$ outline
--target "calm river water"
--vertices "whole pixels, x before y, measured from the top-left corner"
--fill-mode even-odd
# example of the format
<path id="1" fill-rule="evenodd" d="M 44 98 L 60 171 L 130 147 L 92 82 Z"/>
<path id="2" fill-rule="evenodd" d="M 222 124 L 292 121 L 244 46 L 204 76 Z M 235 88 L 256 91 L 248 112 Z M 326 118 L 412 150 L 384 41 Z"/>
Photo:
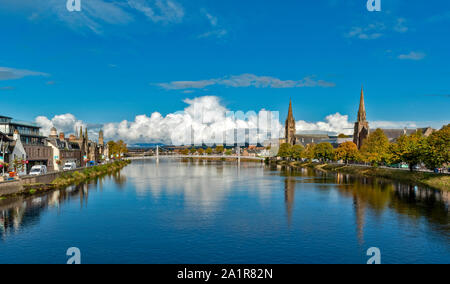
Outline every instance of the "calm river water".
<path id="1" fill-rule="evenodd" d="M 236 164 L 217 162 L 162 160 L 158 163 L 149 160 L 133 162 L 119 173 L 77 186 L 27 198 L 0 200 L 0 263 L 66 263 L 69 257 L 65 255 L 68 248 L 75 247 L 81 249 L 81 263 L 366 263 L 369 258 L 366 253 L 369 248 L 378 247 L 381 251 L 381 263 L 450 263 L 450 194 L 429 189 L 372 179 L 353 178 L 343 175 L 326 174 L 305 169 L 296 171 L 280 168 L 273 168 L 257 163 Z"/>

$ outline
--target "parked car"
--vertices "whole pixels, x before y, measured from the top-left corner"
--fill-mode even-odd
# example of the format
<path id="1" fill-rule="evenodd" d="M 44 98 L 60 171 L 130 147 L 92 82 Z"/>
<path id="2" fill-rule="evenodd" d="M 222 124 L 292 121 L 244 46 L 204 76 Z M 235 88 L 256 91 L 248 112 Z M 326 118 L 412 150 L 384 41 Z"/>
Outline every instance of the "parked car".
<path id="1" fill-rule="evenodd" d="M 78 167 L 77 166 L 75 162 L 69 162 L 65 163 L 65 164 L 63 168 L 63 171 L 67 171 L 74 170 Z"/>
<path id="2" fill-rule="evenodd" d="M 38 166 L 34 166 L 31 168 L 30 175 L 35 176 L 42 175 L 47 173 L 47 167 L 44 165 L 36 165 Z"/>

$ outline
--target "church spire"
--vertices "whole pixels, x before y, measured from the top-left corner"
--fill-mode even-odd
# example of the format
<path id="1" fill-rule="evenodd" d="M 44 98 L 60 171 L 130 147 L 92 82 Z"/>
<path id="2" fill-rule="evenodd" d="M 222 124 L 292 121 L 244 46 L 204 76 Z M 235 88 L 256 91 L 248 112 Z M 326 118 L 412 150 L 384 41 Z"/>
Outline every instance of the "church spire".
<path id="1" fill-rule="evenodd" d="M 293 145 L 295 144 L 295 136 L 296 132 L 295 119 L 293 115 L 292 105 L 292 101 L 290 100 L 288 115 L 285 125 L 285 135 L 286 143 Z"/>
<path id="2" fill-rule="evenodd" d="M 358 121 L 366 121 L 366 114 L 364 98 L 364 93 L 363 88 L 362 86 L 361 91 L 360 104 L 358 114 Z"/>
<path id="3" fill-rule="evenodd" d="M 287 120 L 290 121 L 295 120 L 293 116 L 292 104 L 292 100 L 290 100 L 290 102 L 289 107 Z"/>

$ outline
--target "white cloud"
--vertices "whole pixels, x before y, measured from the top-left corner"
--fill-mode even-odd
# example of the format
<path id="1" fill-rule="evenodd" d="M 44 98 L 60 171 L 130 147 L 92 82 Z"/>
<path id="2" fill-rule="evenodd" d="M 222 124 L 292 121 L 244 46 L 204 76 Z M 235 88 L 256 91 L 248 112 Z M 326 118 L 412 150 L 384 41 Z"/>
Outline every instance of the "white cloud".
<path id="1" fill-rule="evenodd" d="M 63 132 L 67 134 L 71 134 L 74 133 L 78 134 L 80 127 L 86 128 L 86 124 L 82 121 L 76 119 L 74 115 L 70 114 L 64 114 L 62 115 L 57 115 L 50 119 L 44 116 L 39 116 L 34 120 L 38 125 L 42 127 L 41 131 L 43 135 L 49 135 L 51 128 L 54 127 L 59 131 L 57 132 Z"/>
<path id="2" fill-rule="evenodd" d="M 24 77 L 33 76 L 50 76 L 49 74 L 41 72 L 26 70 L 17 69 L 5 67 L 0 67 L 0 81 L 3 80 L 9 80 L 20 79 Z"/>
<path id="3" fill-rule="evenodd" d="M 342 133 L 349 135 L 353 134 L 354 123 L 349 122 L 349 118 L 348 115 L 342 115 L 338 113 L 327 116 L 324 121 L 316 122 L 307 122 L 302 120 L 296 122 L 296 131 L 314 131 L 318 130 L 319 131 L 334 132 L 339 134 Z"/>
<path id="4" fill-rule="evenodd" d="M 196 143 L 221 144 L 225 139 L 231 142 L 236 130 L 246 142 L 250 136 L 256 141 L 263 142 L 271 138 L 284 137 L 284 126 L 281 122 L 277 112 L 270 112 L 263 109 L 257 112 L 240 113 L 236 112 L 231 112 L 221 103 L 219 98 L 214 96 L 205 96 L 183 100 L 187 105 L 184 110 L 168 114 L 164 116 L 157 112 L 148 115 L 137 115 L 133 121 L 112 122 L 101 125 L 90 125 L 78 119 L 72 114 L 57 115 L 50 119 L 44 116 L 36 117 L 35 122 L 42 127 L 43 135 L 49 135 L 51 127 L 56 127 L 59 132 L 78 134 L 80 126 L 88 127 L 90 137 L 95 139 L 99 130 L 103 128 L 105 138 L 114 140 L 121 139 L 129 143 L 162 143 L 179 145 Z M 354 121 L 349 121 L 349 116 L 336 113 L 327 116 L 324 121 L 308 122 L 302 120 L 296 121 L 296 128 L 298 132 L 305 131 L 319 131 L 349 134 L 353 134 Z M 381 128 L 394 129 L 412 128 L 432 126 L 439 129 L 445 122 L 379 121 L 369 121 L 371 129 Z M 269 131 L 273 134 L 270 138 L 264 134 Z M 249 135 L 245 134 L 244 130 L 253 131 Z"/>
<path id="5" fill-rule="evenodd" d="M 404 18 L 398 18 L 396 23 L 394 27 L 394 31 L 401 33 L 404 33 L 408 31 L 410 29 L 406 26 L 407 20 Z"/>
<path id="6" fill-rule="evenodd" d="M 141 12 L 148 18 L 154 22 L 177 23 L 181 22 L 183 18 L 185 13 L 183 8 L 180 4 L 175 1 L 171 0 L 156 0 L 152 1 L 146 0 L 128 0 L 129 6 L 134 9 Z"/>
<path id="7" fill-rule="evenodd" d="M 135 21 L 136 16 L 136 12 L 142 13 L 154 23 L 177 23 L 181 22 L 184 16 L 184 10 L 182 6 L 174 0 L 133 0 L 121 1 L 99 0 L 81 0 L 81 12 L 68 12 L 66 6 L 66 0 L 25 1 L 9 0 L 0 0 L 0 7 L 5 1 L 5 9 L 9 8 L 13 10 L 22 9 L 27 12 L 32 11 L 28 17 L 28 20 L 33 21 L 37 19 L 50 18 L 56 16 L 58 20 L 64 23 L 72 29 L 78 31 L 83 31 L 87 29 L 98 34 L 103 34 L 105 24 L 116 25 L 125 25 Z"/>
<path id="8" fill-rule="evenodd" d="M 222 38 L 228 34 L 228 31 L 224 28 L 219 25 L 219 21 L 217 17 L 211 14 L 204 9 L 203 8 L 202 12 L 210 23 L 212 30 L 204 33 L 198 36 L 198 38 L 206 38 L 211 37 Z"/>
<path id="9" fill-rule="evenodd" d="M 290 88 L 313 87 L 334 87 L 335 83 L 328 82 L 321 80 L 316 80 L 311 76 L 298 81 L 290 80 L 280 80 L 280 79 L 268 76 L 259 76 L 252 74 L 242 74 L 244 75 L 231 76 L 215 79 L 195 81 L 175 81 L 167 83 L 163 83 L 157 84 L 161 87 L 168 90 L 197 89 L 202 89 L 209 86 L 218 85 L 229 87 L 245 87 L 268 88 Z"/>
<path id="10" fill-rule="evenodd" d="M 386 30 L 386 26 L 382 23 L 374 23 L 376 24 L 371 24 L 366 27 L 353 27 L 349 32 L 345 34 L 345 36 L 351 38 L 355 38 L 367 40 L 371 40 L 380 38 L 383 34 L 382 31 Z"/>
<path id="11" fill-rule="evenodd" d="M 143 115 L 136 116 L 135 120 L 131 122 L 127 121 L 123 121 L 119 123 L 109 123 L 104 125 L 104 134 L 106 138 L 120 138 L 129 142 L 161 142 L 178 145 L 196 143 L 222 144 L 224 140 L 233 141 L 231 138 L 235 130 L 252 129 L 267 130 L 272 127 L 275 131 L 272 135 L 279 137 L 282 128 L 277 117 L 272 118 L 272 113 L 262 110 L 257 113 L 248 113 L 246 116 L 242 115 L 231 116 L 228 110 L 220 102 L 219 97 L 209 96 L 183 100 L 188 106 L 182 111 L 169 114 L 164 117 L 159 113 L 155 112 L 149 116 Z M 255 134 L 255 138 L 259 137 L 261 142 L 265 141 L 262 134 Z"/>
<path id="12" fill-rule="evenodd" d="M 404 33 L 410 30 L 407 24 L 407 20 L 404 18 L 397 18 L 395 19 L 389 19 L 383 22 L 378 22 L 372 23 L 366 26 L 355 26 L 350 29 L 350 31 L 345 34 L 346 37 L 351 38 L 356 38 L 364 40 L 372 40 L 381 38 L 386 33 L 391 32 Z"/>
<path id="13" fill-rule="evenodd" d="M 398 59 L 405 60 L 413 60 L 418 61 L 424 59 L 426 56 L 426 54 L 421 52 L 415 52 L 413 51 L 407 54 L 402 54 L 398 56 Z"/>

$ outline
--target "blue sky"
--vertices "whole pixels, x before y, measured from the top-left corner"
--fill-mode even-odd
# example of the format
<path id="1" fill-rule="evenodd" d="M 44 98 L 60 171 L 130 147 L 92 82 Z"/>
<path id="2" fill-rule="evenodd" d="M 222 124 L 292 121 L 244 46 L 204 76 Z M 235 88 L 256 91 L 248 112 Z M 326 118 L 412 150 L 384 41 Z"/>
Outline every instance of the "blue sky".
<path id="1" fill-rule="evenodd" d="M 271 1 L 143 0 L 116 1 L 98 0 L 81 0 L 82 12 L 67 12 L 65 0 L 34 1 L 30 0 L 0 0 L 0 81 L 1 113 L 28 121 L 42 115 L 49 118 L 68 113 L 85 122 L 101 124 L 125 120 L 133 121 L 137 115 L 159 112 L 164 116 L 187 107 L 183 99 L 217 95 L 225 107 L 234 110 L 279 110 L 283 121 L 291 97 L 296 119 L 311 122 L 323 121 L 326 116 L 337 113 L 348 115 L 351 123 L 356 117 L 360 88 L 364 85 L 369 120 L 393 122 L 400 126 L 406 122 L 436 126 L 450 122 L 450 3 L 446 1 L 406 1 L 382 0 L 382 12 L 367 12 L 365 0 L 343 1 L 334 0 L 312 1 Z"/>

